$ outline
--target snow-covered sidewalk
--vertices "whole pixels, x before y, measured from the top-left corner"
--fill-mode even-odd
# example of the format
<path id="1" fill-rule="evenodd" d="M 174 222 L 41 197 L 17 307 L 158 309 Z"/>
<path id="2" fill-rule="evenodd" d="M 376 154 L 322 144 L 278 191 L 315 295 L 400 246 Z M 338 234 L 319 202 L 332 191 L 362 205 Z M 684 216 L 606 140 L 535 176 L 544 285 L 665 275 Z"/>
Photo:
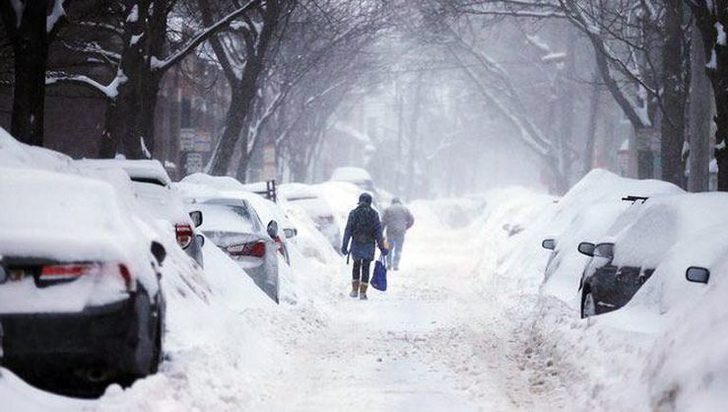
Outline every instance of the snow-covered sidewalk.
<path id="1" fill-rule="evenodd" d="M 277 306 L 256 298 L 257 290 L 246 277 L 237 278 L 213 251 L 205 250 L 209 262 L 207 279 L 174 287 L 183 294 L 171 298 L 167 359 L 159 374 L 142 380 L 125 390 L 113 385 L 100 400 L 86 401 L 36 394 L 19 396 L 31 390 L 16 379 L 0 379 L 0 394 L 5 394 L 21 410 L 132 410 L 151 411 L 254 410 L 506 410 L 559 409 L 562 392 L 540 378 L 549 368 L 531 364 L 518 330 L 528 310 L 504 310 L 500 298 L 485 286 L 483 244 L 472 240 L 468 229 L 454 230 L 443 226 L 425 201 L 413 206 L 418 222 L 407 238 L 401 272 L 390 272 L 388 292 L 369 291 L 370 300 L 365 302 L 348 298 L 350 266 L 334 265 L 319 273 L 298 274 L 298 303 Z M 524 306 L 534 302 L 524 297 Z M 540 371 L 529 371 L 533 365 Z"/>
<path id="2" fill-rule="evenodd" d="M 467 241 L 466 232 L 447 229 L 421 218 L 408 237 L 401 271 L 389 274 L 390 289 L 385 293 L 371 291 L 368 303 L 346 297 L 346 277 L 342 273 L 341 289 L 331 297 L 329 319 L 316 333 L 305 339 L 292 335 L 286 345 L 286 360 L 279 371 L 262 384 L 265 397 L 250 407 L 254 410 L 494 410 L 533 409 L 539 401 L 542 411 L 546 402 L 556 410 L 559 403 L 557 398 L 540 390 L 523 370 L 525 366 L 521 343 L 512 336 L 513 318 L 501 318 L 502 310 L 494 305 L 495 300 L 480 293 L 475 268 L 479 260 L 474 242 Z"/>

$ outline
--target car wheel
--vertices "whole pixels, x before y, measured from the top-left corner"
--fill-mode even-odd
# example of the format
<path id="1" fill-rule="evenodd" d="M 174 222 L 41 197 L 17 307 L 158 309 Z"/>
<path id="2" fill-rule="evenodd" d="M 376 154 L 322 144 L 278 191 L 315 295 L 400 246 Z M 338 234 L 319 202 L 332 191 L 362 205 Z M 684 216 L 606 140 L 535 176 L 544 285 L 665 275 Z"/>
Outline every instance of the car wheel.
<path id="1" fill-rule="evenodd" d="M 596 315 L 596 303 L 593 296 L 590 291 L 584 294 L 582 301 L 582 311 L 581 315 L 582 319 Z"/>
<path id="2" fill-rule="evenodd" d="M 135 348 L 136 368 L 135 378 L 141 378 L 150 374 L 155 373 L 161 356 L 161 336 L 159 332 L 161 320 L 161 316 L 159 304 L 154 304 L 144 288 L 140 288 L 137 297 L 136 305 L 137 327 L 137 347 Z M 159 345 L 160 351 L 156 350 Z"/>
<path id="3" fill-rule="evenodd" d="M 162 361 L 162 339 L 161 320 L 158 314 L 156 322 L 156 328 L 151 362 L 149 372 L 149 374 L 154 374 L 158 372 L 160 365 Z"/>

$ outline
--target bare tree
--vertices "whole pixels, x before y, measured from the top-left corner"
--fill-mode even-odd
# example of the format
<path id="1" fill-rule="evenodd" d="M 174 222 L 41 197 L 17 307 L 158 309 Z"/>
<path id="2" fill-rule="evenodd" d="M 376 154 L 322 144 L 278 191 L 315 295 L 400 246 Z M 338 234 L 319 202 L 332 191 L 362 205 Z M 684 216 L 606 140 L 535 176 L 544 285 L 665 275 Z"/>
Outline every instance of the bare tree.
<path id="1" fill-rule="evenodd" d="M 83 46 L 79 51 L 97 60 L 102 57 L 110 77 L 91 74 L 86 70 L 66 70 L 49 73 L 46 84 L 66 83 L 80 85 L 100 94 L 107 102 L 105 126 L 100 155 L 106 158 L 120 152 L 131 158 L 151 157 L 154 151 L 154 117 L 161 80 L 165 73 L 180 62 L 216 33 L 227 29 L 232 23 L 257 6 L 258 2 L 254 0 L 241 4 L 202 27 L 187 24 L 181 32 L 170 29 L 170 18 L 174 16 L 178 20 L 191 21 L 187 7 L 176 0 L 108 0 L 108 9 L 75 22 L 73 26 L 87 28 L 93 34 L 100 30 L 107 34 L 107 40 L 102 44 L 80 42 Z M 79 31 L 71 31 L 70 36 L 76 35 Z"/>
<path id="2" fill-rule="evenodd" d="M 715 123 L 716 127 L 715 138 L 716 145 L 714 153 L 718 166 L 718 191 L 728 191 L 728 129 L 728 44 L 725 29 L 728 25 L 728 15 L 725 1 L 685 0 L 695 16 L 695 23 L 701 34 L 703 47 L 707 62 L 705 69 L 712 85 L 716 110 Z"/>
<path id="3" fill-rule="evenodd" d="M 13 103 L 11 123 L 11 133 L 24 143 L 43 146 L 45 85 L 45 77 L 48 60 L 48 51 L 51 40 L 65 20 L 64 4 L 70 0 L 8 0 L 0 2 L 0 19 L 13 51 Z"/>

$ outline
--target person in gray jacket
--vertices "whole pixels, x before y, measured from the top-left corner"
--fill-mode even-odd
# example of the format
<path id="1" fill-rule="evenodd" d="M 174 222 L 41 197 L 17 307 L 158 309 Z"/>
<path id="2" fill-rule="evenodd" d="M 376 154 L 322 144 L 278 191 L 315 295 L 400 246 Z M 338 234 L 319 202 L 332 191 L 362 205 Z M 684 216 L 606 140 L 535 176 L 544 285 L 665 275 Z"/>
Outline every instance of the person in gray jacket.
<path id="1" fill-rule="evenodd" d="M 385 210 L 382 219 L 382 226 L 386 231 L 386 235 L 389 246 L 390 252 L 387 256 L 387 265 L 388 269 L 399 270 L 399 265 L 401 258 L 406 231 L 410 229 L 414 223 L 414 219 L 411 213 L 401 202 L 399 198 L 394 198 L 391 205 Z"/>

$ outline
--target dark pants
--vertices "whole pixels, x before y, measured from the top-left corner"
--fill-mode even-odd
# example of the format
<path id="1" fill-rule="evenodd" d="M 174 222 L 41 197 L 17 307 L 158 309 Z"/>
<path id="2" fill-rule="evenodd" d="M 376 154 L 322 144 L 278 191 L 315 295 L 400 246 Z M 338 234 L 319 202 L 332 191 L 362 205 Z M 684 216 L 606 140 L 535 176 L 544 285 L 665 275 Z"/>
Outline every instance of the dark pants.
<path id="1" fill-rule="evenodd" d="M 354 259 L 353 264 L 353 269 L 352 273 L 353 277 L 353 281 L 361 281 L 361 283 L 369 283 L 369 272 L 370 268 L 371 260 L 363 259 Z"/>
<path id="2" fill-rule="evenodd" d="M 388 234 L 388 241 L 390 242 L 390 246 L 391 250 L 387 256 L 387 266 L 390 268 L 394 267 L 398 269 L 402 253 L 405 236 L 405 234 L 391 233 L 393 234 Z"/>

